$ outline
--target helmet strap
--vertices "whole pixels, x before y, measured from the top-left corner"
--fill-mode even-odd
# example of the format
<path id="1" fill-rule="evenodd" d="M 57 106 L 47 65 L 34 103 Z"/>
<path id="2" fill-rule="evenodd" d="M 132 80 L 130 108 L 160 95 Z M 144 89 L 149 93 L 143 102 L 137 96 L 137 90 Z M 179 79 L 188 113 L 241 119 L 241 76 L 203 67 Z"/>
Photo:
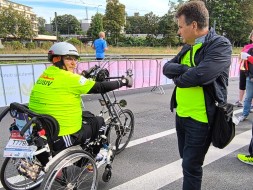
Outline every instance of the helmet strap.
<path id="1" fill-rule="evenodd" d="M 62 56 L 57 56 L 53 57 L 53 61 L 52 59 L 53 65 L 54 65 L 59 68 L 61 69 L 65 69 L 62 67 L 65 66 L 64 63 Z"/>
<path id="2" fill-rule="evenodd" d="M 61 61 L 61 56 L 57 56 L 53 57 L 53 60 L 52 61 L 54 65 L 55 63 Z"/>

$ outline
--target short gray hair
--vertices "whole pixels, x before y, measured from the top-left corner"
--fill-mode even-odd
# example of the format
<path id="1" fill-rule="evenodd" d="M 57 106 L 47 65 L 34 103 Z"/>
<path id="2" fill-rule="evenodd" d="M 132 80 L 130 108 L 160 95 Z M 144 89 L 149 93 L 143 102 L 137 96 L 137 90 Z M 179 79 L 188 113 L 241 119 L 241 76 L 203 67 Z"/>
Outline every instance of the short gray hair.
<path id="1" fill-rule="evenodd" d="M 183 4 L 179 7 L 175 15 L 176 19 L 183 15 L 185 16 L 185 21 L 187 25 L 191 24 L 194 21 L 196 21 L 200 29 L 203 29 L 209 26 L 209 13 L 203 1 L 191 1 Z"/>

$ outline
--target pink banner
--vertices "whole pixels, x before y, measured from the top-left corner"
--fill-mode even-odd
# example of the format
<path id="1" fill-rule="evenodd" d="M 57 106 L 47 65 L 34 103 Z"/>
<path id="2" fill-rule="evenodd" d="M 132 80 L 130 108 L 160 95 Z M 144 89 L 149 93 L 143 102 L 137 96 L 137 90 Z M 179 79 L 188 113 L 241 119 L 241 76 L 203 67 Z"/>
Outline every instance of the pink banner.
<path id="1" fill-rule="evenodd" d="M 238 57 L 234 57 L 233 56 L 232 61 L 230 68 L 229 77 L 239 77 L 239 67 L 240 69 L 239 58 Z"/>
<path id="2" fill-rule="evenodd" d="M 162 70 L 163 66 L 170 58 L 165 59 L 145 60 L 106 60 L 98 61 L 84 62 L 78 63 L 76 70 L 77 73 L 81 73 L 83 70 L 87 70 L 95 65 L 99 65 L 108 69 L 111 77 L 116 77 L 121 76 L 126 74 L 127 69 L 132 69 L 133 73 L 133 87 L 129 89 L 148 87 L 154 87 L 153 89 L 159 88 L 161 92 L 161 85 L 172 84 L 173 82 L 162 74 Z M 45 68 L 46 68 L 52 64 L 45 63 L 47 64 L 30 64 L 21 66 L 17 64 L 7 65 L 0 65 L 0 106 L 5 106 L 14 101 L 21 103 L 27 103 L 30 93 L 34 83 L 41 74 Z M 239 71 L 238 56 L 234 56 L 232 59 L 232 63 L 230 67 L 229 77 L 239 77 Z M 119 90 L 125 90 L 129 88 L 124 87 Z"/>
<path id="3" fill-rule="evenodd" d="M 100 66 L 108 69 L 111 77 L 115 77 L 124 75 L 125 77 L 127 69 L 132 69 L 133 73 L 133 79 L 134 79 L 132 88 L 139 88 L 157 86 L 168 84 L 172 84 L 172 80 L 165 77 L 162 73 L 162 69 L 165 63 L 171 59 L 169 58 L 165 59 L 146 60 L 119 60 L 101 61 L 83 62 L 79 63 L 77 68 L 77 72 L 80 73 L 84 70 L 86 70 L 96 65 L 100 65 Z M 230 68 L 229 77 L 239 77 L 239 70 L 238 57 L 236 56 L 232 58 L 232 62 Z M 119 90 L 124 90 L 128 88 L 123 87 Z"/>

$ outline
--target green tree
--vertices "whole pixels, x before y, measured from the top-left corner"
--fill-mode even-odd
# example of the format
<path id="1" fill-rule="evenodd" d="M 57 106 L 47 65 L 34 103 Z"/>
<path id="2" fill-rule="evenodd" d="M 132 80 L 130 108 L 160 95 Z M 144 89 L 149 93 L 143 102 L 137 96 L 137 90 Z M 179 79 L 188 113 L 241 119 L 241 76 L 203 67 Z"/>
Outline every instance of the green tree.
<path id="1" fill-rule="evenodd" d="M 168 13 L 161 17 L 159 24 L 159 28 L 160 34 L 163 34 L 162 45 L 169 46 L 173 46 L 178 45 L 179 41 L 179 38 L 177 34 L 178 27 L 174 17 L 175 12 L 178 6 L 183 3 L 183 1 L 179 1 L 177 5 L 175 2 L 170 2 L 169 0 L 169 8 Z"/>
<path id="2" fill-rule="evenodd" d="M 158 32 L 159 27 L 160 17 L 156 16 L 158 15 L 153 14 L 153 12 L 151 12 L 149 13 L 144 15 L 144 28 L 146 32 L 146 34 L 156 36 L 159 34 L 159 30 Z"/>
<path id="3" fill-rule="evenodd" d="M 75 16 L 68 14 L 64 14 L 66 15 L 59 16 L 58 15 L 56 19 L 58 31 L 61 34 L 75 34 L 80 33 L 81 30 L 80 23 L 76 18 Z M 52 23 L 54 31 L 55 31 L 55 17 L 52 21 Z"/>
<path id="4" fill-rule="evenodd" d="M 125 5 L 121 4 L 118 0 L 108 0 L 105 2 L 107 2 L 105 14 L 104 19 L 103 17 L 104 28 L 108 37 L 111 38 L 110 42 L 116 45 L 120 36 L 121 31 L 124 30 L 125 22 L 125 14 L 126 16 L 125 9 Z"/>
<path id="5" fill-rule="evenodd" d="M 157 39 L 157 37 L 159 34 L 159 25 L 160 17 L 159 17 L 151 12 L 149 13 L 144 15 L 144 28 L 143 28 L 146 32 L 147 36 L 146 37 L 146 45 L 151 46 L 155 46 L 160 45 L 160 43 Z"/>
<path id="6" fill-rule="evenodd" d="M 169 14 L 165 14 L 161 19 L 159 23 L 159 33 L 163 35 L 162 44 L 163 45 L 173 46 L 177 45 L 179 41 L 177 40 L 179 39 L 177 35 L 177 25 L 175 21 L 174 20 L 174 15 L 167 13 Z"/>
<path id="7" fill-rule="evenodd" d="M 252 0 L 225 0 L 227 1 L 219 0 L 214 1 L 212 0 L 202 0 L 205 2 L 210 14 L 210 25 L 215 27 L 217 33 L 224 35 L 229 39 L 233 45 L 241 45 L 241 43 L 245 43 L 246 40 L 253 27 L 253 7 Z"/>
<path id="8" fill-rule="evenodd" d="M 45 25 L 46 21 L 43 17 L 39 17 L 37 18 L 38 22 L 38 31 L 39 29 L 38 33 L 41 34 L 45 34 L 46 32 L 46 30 Z"/>
<path id="9" fill-rule="evenodd" d="M 125 30 L 127 34 L 144 34 L 146 33 L 144 29 L 144 16 L 127 16 L 126 19 L 126 26 Z"/>
<path id="10" fill-rule="evenodd" d="M 98 38 L 98 36 L 99 32 L 104 31 L 103 24 L 103 15 L 99 13 L 97 13 L 93 16 L 92 16 L 91 20 L 91 24 L 89 30 L 88 28 L 87 34 L 93 39 L 91 40 L 96 40 L 94 39 Z"/>
<path id="11" fill-rule="evenodd" d="M 11 6 L 7 7 L 9 8 L 2 8 L 0 11 L 0 36 L 4 38 L 5 38 L 10 35 L 17 39 L 32 39 L 35 35 L 35 31 L 34 33 L 32 23 L 30 18 L 27 18 L 25 12 L 20 12 L 16 10 Z"/>

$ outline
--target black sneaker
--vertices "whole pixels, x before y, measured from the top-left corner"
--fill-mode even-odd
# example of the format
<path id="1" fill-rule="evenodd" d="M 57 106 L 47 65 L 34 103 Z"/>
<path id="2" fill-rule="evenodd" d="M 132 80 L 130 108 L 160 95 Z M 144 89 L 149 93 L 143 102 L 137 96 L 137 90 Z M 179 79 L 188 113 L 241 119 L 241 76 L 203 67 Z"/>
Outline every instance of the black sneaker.
<path id="1" fill-rule="evenodd" d="M 242 102 L 238 100 L 237 103 L 236 101 L 234 105 L 238 107 L 243 107 L 243 106 Z"/>

